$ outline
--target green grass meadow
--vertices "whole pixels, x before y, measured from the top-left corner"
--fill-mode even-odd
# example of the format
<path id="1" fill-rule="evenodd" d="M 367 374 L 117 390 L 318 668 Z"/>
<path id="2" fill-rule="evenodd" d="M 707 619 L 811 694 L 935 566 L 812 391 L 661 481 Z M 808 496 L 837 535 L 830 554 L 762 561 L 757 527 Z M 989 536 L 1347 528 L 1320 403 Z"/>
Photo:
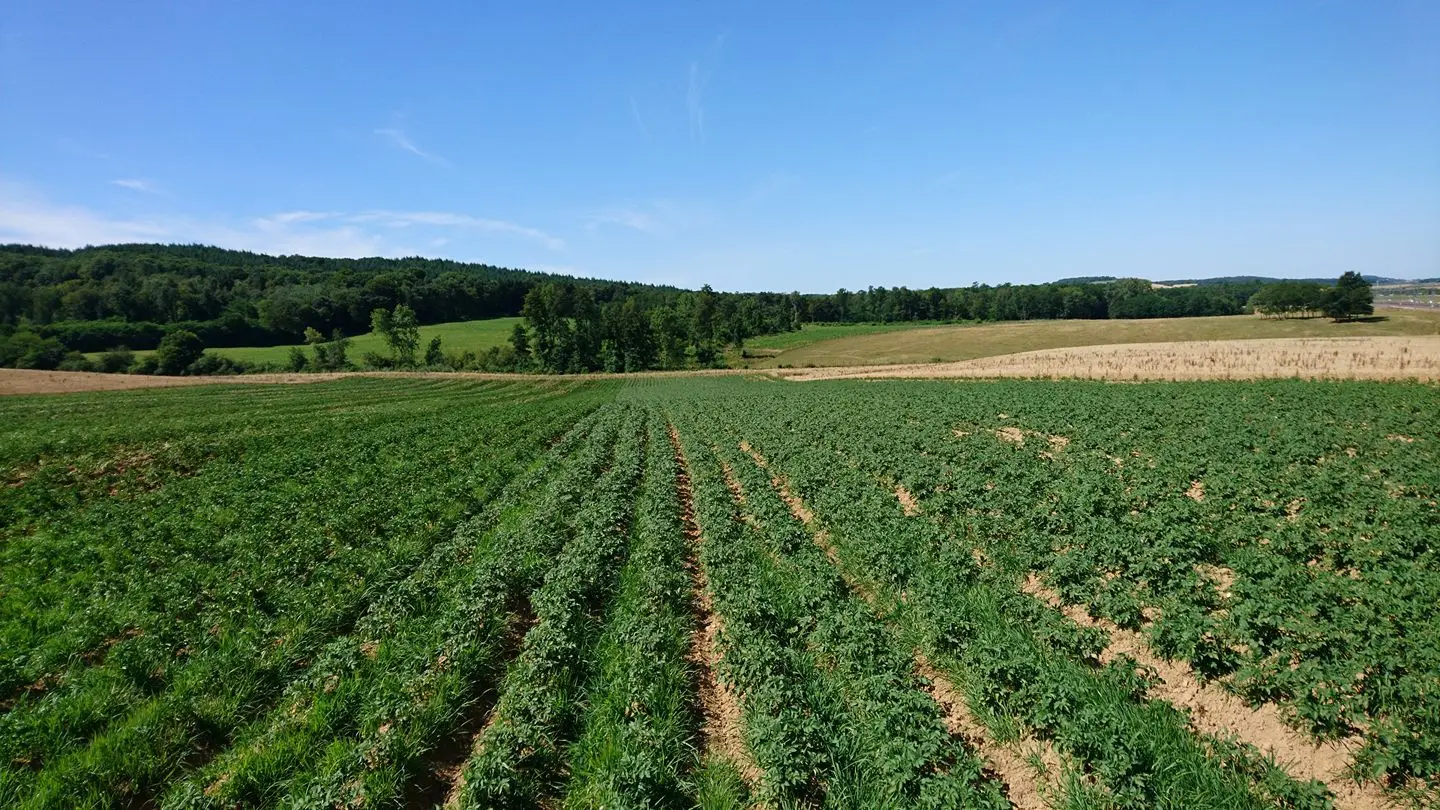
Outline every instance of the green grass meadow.
<path id="1" fill-rule="evenodd" d="M 524 321 L 520 316 L 445 323 L 421 326 L 421 352 L 436 335 L 442 339 L 442 347 L 446 353 L 480 352 L 506 343 L 515 325 Z M 285 365 L 292 345 L 281 346 L 220 348 L 206 349 L 209 353 L 260 365 Z M 352 363 L 368 352 L 389 353 L 382 337 L 372 332 L 352 337 L 349 353 Z M 142 358 L 154 352 L 137 350 L 136 355 Z M 102 353 L 87 354 L 91 359 L 98 358 Z M 301 349 L 308 348 L 301 344 L 297 344 Z"/>

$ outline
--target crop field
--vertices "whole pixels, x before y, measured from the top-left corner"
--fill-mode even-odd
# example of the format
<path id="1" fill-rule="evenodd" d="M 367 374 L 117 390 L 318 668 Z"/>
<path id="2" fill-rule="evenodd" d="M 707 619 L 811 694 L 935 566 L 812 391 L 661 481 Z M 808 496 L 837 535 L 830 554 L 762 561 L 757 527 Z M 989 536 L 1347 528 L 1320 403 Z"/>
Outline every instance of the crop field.
<path id="1" fill-rule="evenodd" d="M 1440 785 L 1440 394 L 1427 384 L 1295 381 L 1116 384 L 1081 381 L 788 381 L 743 376 L 608 380 L 341 379 L 294 386 L 215 386 L 0 398 L 0 808 L 820 808 L 1372 808 L 1434 805 Z"/>
<path id="2" fill-rule="evenodd" d="M 745 346 L 750 358 L 740 358 L 737 351 L 730 359 L 737 365 L 748 359 L 759 359 L 772 357 L 812 344 L 844 338 L 918 329 L 936 328 L 940 323 L 923 321 L 884 323 L 804 323 L 799 331 L 757 336 L 747 339 Z"/>
<path id="3" fill-rule="evenodd" d="M 1114 344 L 1304 338 L 1415 336 L 1440 336 L 1440 310 L 1388 308 L 1377 309 L 1375 320 L 1336 324 L 1327 319 L 1265 318 L 1249 315 L 1178 318 L 1046 321 L 1040 320 L 898 329 L 884 327 L 831 334 L 821 330 L 796 332 L 795 344 L 779 343 L 767 356 L 748 361 L 754 368 L 844 366 L 954 362 L 1041 350 Z M 747 345 L 762 346 L 758 340 Z"/>
<path id="4" fill-rule="evenodd" d="M 906 365 L 840 366 L 778 371 L 792 379 L 879 378 L 887 377 L 1093 379 L 1122 381 L 1191 380 L 1234 380 L 1288 378 L 1312 380 L 1410 380 L 1430 382 L 1440 380 L 1440 336 L 1383 337 L 1193 341 L 1118 344 L 1034 351 L 955 362 Z"/>

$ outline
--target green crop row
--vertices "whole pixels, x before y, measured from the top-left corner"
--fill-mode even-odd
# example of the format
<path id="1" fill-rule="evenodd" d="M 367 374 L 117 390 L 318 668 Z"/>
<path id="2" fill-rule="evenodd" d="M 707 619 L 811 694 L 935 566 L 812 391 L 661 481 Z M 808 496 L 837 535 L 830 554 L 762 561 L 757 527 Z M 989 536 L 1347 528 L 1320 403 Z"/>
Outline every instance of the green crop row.
<path id="1" fill-rule="evenodd" d="M 1004 784 L 972 746 L 1037 740 L 1050 765 L 1031 774 L 1055 807 L 1330 807 L 1337 781 L 1297 782 L 1294 768 L 1166 703 L 1155 672 L 1114 651 L 1110 634 L 1075 611 L 1139 632 L 1151 650 L 1252 703 L 1273 703 L 1299 733 L 1363 738 L 1349 775 L 1383 783 L 1394 801 L 1434 802 L 1440 777 L 1440 561 L 1433 540 L 1440 523 L 1440 399 L 1432 386 L 1295 382 L 1119 385 L 1078 382 L 783 382 L 757 378 L 639 379 L 622 383 L 392 379 L 0 399 L 0 807 L 322 808 L 1005 807 Z M 961 700 L 977 724 L 965 737 L 951 732 L 932 692 Z M 1039 581 L 1068 604 L 1063 612 L 1033 593 Z"/>
<path id="2" fill-rule="evenodd" d="M 577 723 L 576 710 L 590 657 L 617 573 L 628 552 L 636 485 L 643 471 L 645 450 L 639 426 L 624 424 L 612 464 L 586 499 L 577 504 L 573 519 L 573 537 L 548 562 L 543 582 L 528 598 L 534 619 L 517 658 L 505 675 L 497 705 L 460 777 L 464 781 L 458 804 L 463 808 L 537 807 L 541 799 L 554 795 L 564 784 L 556 777 Z M 617 409 L 615 419 L 626 424 L 644 416 Z"/>
<path id="3" fill-rule="evenodd" d="M 813 467 L 826 485 L 816 491 L 845 506 L 862 485 L 876 490 L 869 514 L 883 508 L 904 516 L 891 488 L 903 485 L 952 544 L 979 556 L 981 573 L 1009 591 L 1030 571 L 1041 571 L 1070 600 L 1128 627 L 1143 627 L 1157 652 L 1183 659 L 1252 699 L 1278 700 L 1300 724 L 1323 735 L 1364 728 L 1367 742 L 1357 758 L 1360 774 L 1434 780 L 1437 672 L 1435 615 L 1422 607 L 1440 598 L 1429 537 L 1437 524 L 1435 434 L 1438 401 L 1426 387 L 1287 383 L 1127 386 L 1052 383 L 878 384 L 695 386 L 686 392 L 741 438 L 769 437 L 765 450 Z M 892 554 L 897 581 L 924 567 L 924 557 L 908 551 Z M 1306 803 L 1317 788 L 1289 782 L 1270 791 Z M 1018 618 L 1026 609 L 1006 600 L 996 615 Z M 864 471 L 844 484 L 835 476 L 848 463 Z M 953 615 L 958 610 L 934 605 L 932 616 Z M 859 566 L 872 576 L 885 567 Z"/>
<path id="4" fill-rule="evenodd" d="M 261 447 L 240 462 L 214 465 L 135 500 L 85 502 L 34 536 L 19 569 L 43 560 L 37 546 L 89 577 L 69 601 L 39 602 L 48 610 L 8 613 L 7 638 L 35 639 L 53 654 L 16 656 L 19 664 L 67 659 L 66 667 L 42 679 L 43 689 L 23 691 L 0 719 L 0 743 L 6 767 L 0 771 L 0 794 L 26 806 L 109 806 L 147 793 L 203 760 L 278 696 L 288 681 L 304 673 L 325 643 L 354 624 L 366 604 L 406 576 L 465 511 L 476 508 L 559 429 L 583 411 L 566 408 L 543 414 L 523 406 L 508 414 L 491 408 L 479 397 L 476 410 L 452 413 L 443 424 L 409 425 L 392 412 L 354 430 L 320 430 L 313 443 L 288 443 L 283 453 Z M 88 639 L 107 632 L 119 636 L 101 655 L 86 654 Z M 454 464 L 452 474 L 426 484 L 439 456 Z M 64 632 L 49 630 L 39 621 L 48 615 L 70 619 Z M 110 565 L 75 564 L 87 554 L 102 554 Z M 396 438 L 410 446 L 406 454 L 384 453 Z M 486 414 L 482 431 L 466 416 Z"/>
<path id="5" fill-rule="evenodd" d="M 562 509 L 610 459 L 618 425 L 600 414 L 567 435 L 539 465 L 517 478 L 491 510 L 459 529 L 401 586 L 376 601 L 351 635 L 333 640 L 305 679 L 294 684 L 271 714 L 236 739 L 235 746 L 166 796 L 166 807 L 253 805 L 324 806 L 360 800 L 375 806 L 398 805 L 422 780 L 428 753 L 437 748 L 474 701 L 481 701 L 498 680 L 509 657 L 510 638 L 522 629 L 525 597 L 543 575 L 545 559 L 563 545 L 568 534 Z"/>
<path id="6" fill-rule="evenodd" d="M 632 547 L 601 636 L 594 646 L 580 732 L 569 750 L 565 806 L 575 808 L 688 807 L 699 790 L 696 771 L 701 753 L 694 748 L 698 719 L 694 702 L 694 677 L 686 660 L 694 628 L 690 578 L 685 567 L 689 550 L 681 522 L 682 506 L 677 489 L 678 468 L 663 423 L 654 413 L 649 417 L 645 471 L 635 511 Z"/>
<path id="7" fill-rule="evenodd" d="M 689 443 L 701 528 L 706 532 L 705 557 L 718 613 L 724 618 L 722 675 L 732 679 L 745 703 L 746 739 L 763 776 L 760 792 L 775 801 L 813 803 L 831 807 L 996 807 L 1006 805 L 995 784 L 983 778 L 980 761 L 947 734 L 935 703 L 919 688 L 910 652 L 853 593 L 748 458 L 738 458 L 724 447 L 708 448 L 709 432 L 696 413 L 680 418 L 681 433 L 696 436 Z M 722 464 L 744 489 L 743 505 L 731 497 Z"/>

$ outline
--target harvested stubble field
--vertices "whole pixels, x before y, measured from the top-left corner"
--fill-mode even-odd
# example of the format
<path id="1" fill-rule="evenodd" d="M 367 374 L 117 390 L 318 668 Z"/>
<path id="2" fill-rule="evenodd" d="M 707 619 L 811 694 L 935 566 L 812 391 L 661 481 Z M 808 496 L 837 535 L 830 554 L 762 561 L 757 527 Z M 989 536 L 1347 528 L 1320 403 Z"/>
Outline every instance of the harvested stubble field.
<path id="1" fill-rule="evenodd" d="M 1032 378 L 1131 381 L 1149 380 L 1344 379 L 1433 381 L 1440 378 L 1440 337 L 1349 338 L 1200 341 L 1147 344 L 1126 344 L 1028 352 L 960 362 L 768 370 L 764 374 L 800 381 L 841 378 Z M 0 369 L 0 395 L 59 393 L 238 383 L 285 384 L 331 381 L 349 377 L 445 379 L 480 381 L 536 381 L 553 379 L 542 375 L 453 372 L 358 372 L 263 374 L 236 376 L 177 377 Z M 727 376 L 753 373 L 734 369 L 576 375 L 564 377 L 572 381 L 613 379 L 656 379 Z"/>
<path id="2" fill-rule="evenodd" d="M 214 386 L 0 399 L 0 807 L 556 807 L 1113 808 L 1379 807 L 1433 801 L 1440 783 L 1440 573 L 1433 541 L 1440 518 L 1440 397 L 1427 385 L 1362 383 L 822 382 L 801 386 L 758 378 L 493 380 L 344 378 L 300 386 Z"/>
<path id="3" fill-rule="evenodd" d="M 1269 318 L 1247 315 L 1240 316 L 1103 320 L 1025 321 L 896 329 L 904 324 L 880 325 L 812 343 L 806 338 L 827 335 L 824 327 L 781 336 L 780 351 L 772 356 L 750 361 L 755 368 L 845 366 L 955 362 L 1042 350 L 1114 344 L 1349 337 L 1440 336 L 1440 311 L 1380 308 L 1375 319 L 1337 324 L 1322 318 Z M 764 345 L 762 337 L 752 344 Z"/>
<path id="4" fill-rule="evenodd" d="M 830 367 L 792 372 L 789 376 L 798 380 L 893 377 L 960 378 L 991 378 L 998 377 L 1134 381 L 1143 380 L 1243 380 L 1282 378 L 1440 381 L 1440 337 L 1411 337 L 1382 337 L 1195 341 L 1109 345 L 1035 351 L 950 363 Z"/>

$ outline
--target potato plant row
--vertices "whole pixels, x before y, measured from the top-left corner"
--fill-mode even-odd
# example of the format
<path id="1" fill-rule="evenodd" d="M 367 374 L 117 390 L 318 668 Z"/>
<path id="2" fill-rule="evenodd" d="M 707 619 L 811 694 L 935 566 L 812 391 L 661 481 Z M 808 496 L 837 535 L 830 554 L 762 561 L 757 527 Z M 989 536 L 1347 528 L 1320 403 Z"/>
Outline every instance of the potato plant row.
<path id="1" fill-rule="evenodd" d="M 734 441 L 747 439 L 808 491 L 817 513 L 835 522 L 848 512 L 855 522 L 831 530 L 835 544 L 874 537 L 876 558 L 855 547 L 859 569 L 908 594 L 908 614 L 967 639 L 966 614 L 987 616 L 980 629 L 1019 620 L 1046 646 L 1055 632 L 1033 617 L 1035 600 L 1017 593 L 1028 576 L 1037 574 L 1070 601 L 1123 626 L 1142 630 L 1155 652 L 1184 662 L 1250 701 L 1275 701 L 1298 731 L 1320 738 L 1349 734 L 1364 739 L 1349 775 L 1376 781 L 1400 801 L 1434 792 L 1437 769 L 1436 689 L 1440 686 L 1436 615 L 1425 606 L 1440 603 L 1440 579 L 1434 566 L 1440 401 L 1427 386 L 1287 383 L 1128 386 L 1076 383 L 734 385 L 689 390 L 708 420 L 724 423 Z M 1112 795 L 1158 801 L 1169 792 L 1145 768 L 1178 761 L 1173 752 L 1160 759 L 1096 728 L 1076 730 L 1073 752 L 1101 740 L 1087 756 L 1131 762 L 1086 762 Z M 1225 740 L 1199 741 L 1212 762 L 1253 779 L 1266 799 L 1301 805 L 1325 800 L 1323 787 L 1287 780 L 1253 751 Z M 940 602 L 921 608 L 915 573 L 933 580 L 938 570 L 983 584 L 981 603 Z M 999 674 L 992 694 L 1003 713 L 1020 714 L 1025 690 L 1038 683 L 1033 673 Z M 1005 640 L 974 660 L 989 667 L 1024 645 Z M 1035 728 L 1066 742 L 1056 719 L 1034 715 Z M 1090 651 L 1072 645 L 1068 656 L 1083 673 Z M 984 682 L 963 666 L 956 678 L 985 693 Z M 908 548 L 899 541 L 908 533 L 928 536 Z M 1146 725 L 1177 729 L 1157 713 Z M 1127 675 L 1115 672 L 1115 686 L 1124 692 Z"/>
<path id="2" fill-rule="evenodd" d="M 617 382 L 358 379 L 293 386 L 229 386 L 0 400 L 0 807 L 36 808 L 656 808 L 1351 807 L 1350 777 L 1398 805 L 1436 801 L 1440 694 L 1440 577 L 1432 541 L 1440 519 L 1440 398 L 1426 386 L 1295 382 L 1125 385 L 1045 382 L 784 382 L 755 378 L 683 378 Z M 1159 668 L 1172 662 L 1256 708 L 1277 707 L 1298 739 L 1343 739 L 1349 772 L 1312 781 L 1237 733 L 1216 732 L 1155 688 L 1164 678 L 1115 645 L 1129 631 Z"/>
<path id="3" fill-rule="evenodd" d="M 913 650 L 902 635 L 886 625 L 848 583 L 809 532 L 772 487 L 770 479 L 727 435 L 707 431 L 704 420 L 693 418 L 682 423 L 714 445 L 712 465 L 722 463 L 744 495 L 734 507 L 742 517 L 737 524 L 753 550 L 750 560 L 760 570 L 748 578 L 754 585 L 717 580 L 717 590 L 750 596 L 750 604 L 733 604 L 724 614 L 754 616 L 749 624 L 727 623 L 728 643 L 744 645 L 743 632 L 767 632 L 791 645 L 808 664 L 797 668 L 806 678 L 795 690 L 813 710 L 809 725 L 815 728 L 814 749 L 801 758 L 783 751 L 758 759 L 775 793 L 838 808 L 898 807 L 955 808 L 995 808 L 1007 806 L 999 785 L 983 774 L 980 760 L 944 728 L 939 706 L 925 692 L 915 673 Z M 758 733 L 777 718 L 760 714 L 748 725 L 762 751 L 765 741 Z M 751 678 L 765 677 L 763 662 Z M 805 781 L 784 778 L 789 774 L 804 775 Z M 747 699 L 758 690 L 743 689 Z"/>
<path id="4" fill-rule="evenodd" d="M 306 673 L 328 642 L 350 630 L 370 603 L 383 599 L 470 510 L 478 511 L 527 461 L 596 402 L 580 397 L 543 410 L 530 403 L 490 405 L 483 390 L 470 402 L 447 393 L 443 420 L 423 421 L 440 403 L 422 396 L 401 406 L 375 409 L 365 422 L 315 417 L 314 426 L 292 420 L 289 431 L 261 436 L 240 461 L 217 461 L 133 498 L 94 499 L 5 545 L 7 576 L 28 575 L 25 564 L 46 559 L 26 542 L 45 549 L 56 564 L 93 578 L 66 600 L 21 601 L 34 591 L 17 587 L 5 601 L 7 647 L 19 661 L 61 662 L 12 695 L 0 720 L 0 804 L 8 806 L 100 806 L 154 793 L 177 773 L 206 760 Z M 36 619 L 68 611 L 70 622 L 55 632 Z M 24 653 L 28 639 L 60 653 L 49 658 Z M 324 410 L 345 404 L 342 391 L 316 401 Z M 114 643 L 98 647 L 92 639 L 113 632 Z M 184 400 L 176 402 L 179 421 L 191 416 Z M 107 567 L 93 557 L 117 561 Z"/>

